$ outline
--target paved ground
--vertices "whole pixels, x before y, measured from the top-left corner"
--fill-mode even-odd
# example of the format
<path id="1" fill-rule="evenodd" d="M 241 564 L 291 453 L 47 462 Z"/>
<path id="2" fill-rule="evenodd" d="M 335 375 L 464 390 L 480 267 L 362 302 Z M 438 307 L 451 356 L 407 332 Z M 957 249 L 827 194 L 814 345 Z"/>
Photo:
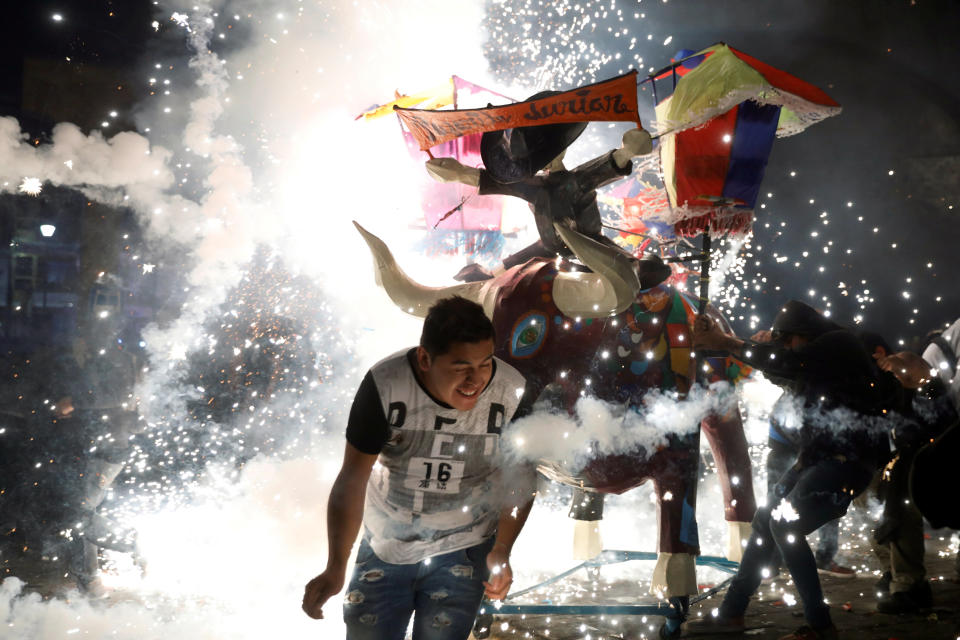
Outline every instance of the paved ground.
<path id="1" fill-rule="evenodd" d="M 960 584 L 955 579 L 953 551 L 948 549 L 949 537 L 936 532 L 927 541 L 927 566 L 934 597 L 934 607 L 920 615 L 894 616 L 877 613 L 874 592 L 875 576 L 866 572 L 855 579 L 822 578 L 825 595 L 832 606 L 833 619 L 840 631 L 840 637 L 861 640 L 960 640 Z M 655 616 L 645 618 L 626 616 L 552 616 L 496 617 L 491 627 L 490 640 L 538 639 L 543 640 L 634 640 L 657 638 L 662 618 Z M 792 584 L 775 581 L 763 587 L 760 596 L 752 603 L 747 616 L 748 630 L 741 636 L 717 636 L 722 638 L 741 637 L 759 640 L 775 640 L 803 625 L 799 604 L 787 604 L 796 597 Z M 600 575 L 588 576 L 582 571 L 554 587 L 550 587 L 537 598 L 555 598 L 560 592 L 566 604 L 653 604 L 644 585 L 639 587 L 636 580 L 607 581 Z M 45 597 L 64 597 L 75 585 L 64 574 L 63 563 L 44 561 L 31 552 L 6 547 L 0 555 L 0 577 L 15 575 L 27 582 L 26 589 Z M 114 591 L 100 601 L 100 606 L 109 608 L 125 602 L 138 602 L 137 592 Z M 693 606 L 693 615 L 708 615 L 718 604 L 722 593 Z M 866 566 L 877 565 L 865 552 L 848 552 L 846 557 Z"/>
<path id="2" fill-rule="evenodd" d="M 900 616 L 877 613 L 874 586 L 877 576 L 865 574 L 853 579 L 842 579 L 824 576 L 822 580 L 825 596 L 832 605 L 832 615 L 841 637 L 859 640 L 960 640 L 960 584 L 956 580 L 952 555 L 948 555 L 947 542 L 934 535 L 927 542 L 927 566 L 934 597 L 934 607 L 920 615 Z M 634 617 L 566 616 L 495 617 L 489 637 L 493 640 L 515 640 L 522 638 L 561 640 L 589 640 L 657 638 L 662 618 L 650 617 L 645 620 Z M 799 603 L 787 605 L 796 593 L 791 584 L 774 582 L 763 587 L 761 595 L 752 603 L 747 616 L 748 630 L 741 636 L 722 635 L 717 638 L 742 637 L 759 640 L 777 639 L 804 624 Z M 584 596 L 576 601 L 582 603 L 642 603 L 644 596 L 632 597 L 638 591 L 634 582 L 610 584 L 599 599 L 593 600 L 590 589 L 582 590 Z M 693 615 L 708 615 L 722 597 L 722 593 L 692 607 Z M 863 558 L 864 563 L 870 565 L 870 558 Z"/>

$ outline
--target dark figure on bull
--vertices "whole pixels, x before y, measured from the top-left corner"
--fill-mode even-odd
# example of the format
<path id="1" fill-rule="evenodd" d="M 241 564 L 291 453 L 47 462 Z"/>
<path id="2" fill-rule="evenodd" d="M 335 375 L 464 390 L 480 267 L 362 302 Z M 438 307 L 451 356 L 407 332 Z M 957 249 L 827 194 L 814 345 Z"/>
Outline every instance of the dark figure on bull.
<path id="1" fill-rule="evenodd" d="M 633 157 L 649 153 L 652 149 L 651 137 L 642 128 L 632 129 L 624 134 L 621 147 L 570 170 L 564 167 L 563 160 L 567 147 L 575 141 L 586 128 L 587 123 L 570 123 L 518 128 L 484 133 L 481 142 L 481 155 L 486 169 L 469 168 L 453 158 L 435 158 L 426 163 L 427 172 L 436 180 L 442 182 L 456 181 L 479 188 L 478 195 L 507 195 L 520 198 L 528 202 L 533 213 L 540 240 L 503 260 L 504 269 L 519 265 L 534 257 L 552 258 L 557 255 L 570 256 L 570 251 L 554 229 L 554 223 L 563 224 L 597 241 L 616 247 L 602 232 L 602 224 L 595 190 L 631 174 Z M 476 264 L 469 264 L 454 277 L 458 280 L 469 282 L 491 278 L 492 274 Z M 537 99 L 558 93 L 549 91 L 534 95 L 530 99 Z"/>
<path id="2" fill-rule="evenodd" d="M 536 257 L 488 280 L 440 288 L 427 288 L 411 280 L 400 270 L 384 242 L 358 227 L 373 252 L 381 284 L 400 309 L 421 316 L 435 299 L 457 294 L 481 303 L 497 330 L 496 354 L 523 373 L 535 398 L 550 392 L 564 409 L 571 411 L 584 394 L 622 407 L 625 414 L 642 410 L 649 391 L 664 391 L 684 397 L 694 380 L 691 334 L 696 309 L 690 299 L 664 282 L 670 270 L 657 258 L 641 260 L 556 224 L 557 233 L 583 263 Z M 653 480 L 660 512 L 658 558 L 650 590 L 674 604 L 670 633 L 678 628 L 691 594 L 696 594 L 695 557 L 700 552 L 695 515 L 699 459 L 695 424 L 677 424 L 665 438 L 666 445 L 650 451 L 641 446 L 629 451 L 595 457 L 576 469 L 557 460 L 540 460 L 539 470 L 552 479 L 587 490 L 588 495 L 623 492 Z M 701 424 L 717 463 L 730 536 L 728 558 L 739 559 L 755 508 L 748 450 L 735 401 L 723 415 L 708 415 Z M 732 358 L 719 358 L 711 363 L 715 378 L 738 378 L 747 370 Z M 708 313 L 723 322 L 711 307 Z M 585 519 L 595 519 L 595 514 L 584 514 Z"/>
<path id="3" fill-rule="evenodd" d="M 960 319 L 947 330 L 931 335 L 922 357 L 910 352 L 901 352 L 877 359 L 882 368 L 893 373 L 911 394 L 912 415 L 892 429 L 894 456 L 883 471 L 878 493 L 884 502 L 883 515 L 873 535 L 873 547 L 885 571 L 877 586 L 879 596 L 878 611 L 892 614 L 917 613 L 932 606 L 933 599 L 924 564 L 924 542 L 923 519 L 925 515 L 935 528 L 960 526 L 960 504 L 943 495 L 941 489 L 953 480 L 946 477 L 956 463 L 958 411 L 960 407 L 960 379 L 957 375 L 957 351 L 960 347 Z M 960 555 L 956 570 L 960 578 Z M 954 451 L 949 452 L 951 440 Z"/>
<path id="4" fill-rule="evenodd" d="M 697 348 L 724 349 L 760 370 L 792 397 L 798 418 L 795 438 L 799 445 L 798 462 L 782 475 L 753 521 L 753 531 L 738 570 L 716 615 L 686 623 L 688 635 L 742 632 L 745 628 L 743 617 L 752 594 L 756 591 L 779 551 L 799 591 L 808 625 L 781 640 L 809 640 L 838 637 L 819 583 L 816 560 L 804 536 L 844 514 L 852 500 L 868 486 L 877 469 L 887 458 L 888 413 L 903 410 L 903 389 L 893 376 L 878 369 L 860 339 L 851 331 L 841 328 L 801 301 L 789 301 L 777 316 L 768 342 L 745 341 L 726 333 L 709 318 L 697 319 L 694 343 Z"/>

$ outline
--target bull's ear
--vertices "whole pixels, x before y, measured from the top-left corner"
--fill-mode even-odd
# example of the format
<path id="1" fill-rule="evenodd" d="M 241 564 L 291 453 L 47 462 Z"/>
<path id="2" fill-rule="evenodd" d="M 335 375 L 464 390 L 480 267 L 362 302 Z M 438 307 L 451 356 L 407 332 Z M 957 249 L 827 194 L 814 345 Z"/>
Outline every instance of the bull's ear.
<path id="1" fill-rule="evenodd" d="M 641 289 L 641 285 L 636 268 L 636 259 L 631 255 L 615 247 L 604 244 L 559 224 L 554 223 L 554 227 L 564 242 L 574 253 L 580 261 L 594 272 L 600 279 L 605 290 L 603 298 L 608 302 L 600 308 L 593 308 L 599 305 L 595 301 L 587 311 L 593 313 L 581 314 L 590 317 L 599 317 L 624 311 L 635 301 Z"/>

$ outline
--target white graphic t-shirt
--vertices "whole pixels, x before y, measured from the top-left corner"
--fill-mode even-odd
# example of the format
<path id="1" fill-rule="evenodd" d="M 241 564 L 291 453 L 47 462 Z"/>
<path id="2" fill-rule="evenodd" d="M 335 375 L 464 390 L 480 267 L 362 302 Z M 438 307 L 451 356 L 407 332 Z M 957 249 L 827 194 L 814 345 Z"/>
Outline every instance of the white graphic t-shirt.
<path id="1" fill-rule="evenodd" d="M 459 411 L 432 398 L 415 377 L 411 350 L 403 350 L 379 362 L 367 373 L 355 397 L 347 429 L 347 441 L 365 453 L 380 453 L 369 481 L 363 522 L 371 536 L 370 545 L 379 558 L 393 564 L 412 564 L 428 557 L 473 546 L 494 533 L 501 505 L 499 439 L 503 427 L 516 416 L 524 392 L 524 378 L 516 369 L 495 357 L 492 378 L 471 411 Z"/>

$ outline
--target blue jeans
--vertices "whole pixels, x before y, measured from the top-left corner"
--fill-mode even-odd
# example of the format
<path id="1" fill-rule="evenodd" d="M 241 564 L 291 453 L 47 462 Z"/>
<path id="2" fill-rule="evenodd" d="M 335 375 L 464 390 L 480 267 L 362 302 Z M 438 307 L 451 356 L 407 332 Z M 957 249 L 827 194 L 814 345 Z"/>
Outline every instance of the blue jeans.
<path id="1" fill-rule="evenodd" d="M 785 473 L 769 495 L 766 506 L 758 510 L 753 522 L 753 531 L 737 572 L 720 607 L 720 615 L 727 618 L 743 616 L 750 598 L 762 582 L 762 570 L 770 567 L 779 551 L 794 581 L 803 604 L 804 614 L 811 627 L 818 629 L 831 625 L 829 609 L 824 602 L 815 560 L 805 536 L 829 521 L 844 515 L 853 498 L 865 489 L 873 476 L 872 467 L 854 462 L 826 459 L 801 469 L 793 468 Z"/>
<path id="2" fill-rule="evenodd" d="M 343 608 L 348 640 L 403 640 L 411 615 L 414 615 L 413 640 L 465 640 L 472 629 L 484 591 L 482 582 L 487 579 L 486 557 L 493 545 L 492 537 L 473 547 L 432 557 L 415 564 L 401 565 L 384 562 L 373 551 L 365 537 L 361 542 Z"/>

